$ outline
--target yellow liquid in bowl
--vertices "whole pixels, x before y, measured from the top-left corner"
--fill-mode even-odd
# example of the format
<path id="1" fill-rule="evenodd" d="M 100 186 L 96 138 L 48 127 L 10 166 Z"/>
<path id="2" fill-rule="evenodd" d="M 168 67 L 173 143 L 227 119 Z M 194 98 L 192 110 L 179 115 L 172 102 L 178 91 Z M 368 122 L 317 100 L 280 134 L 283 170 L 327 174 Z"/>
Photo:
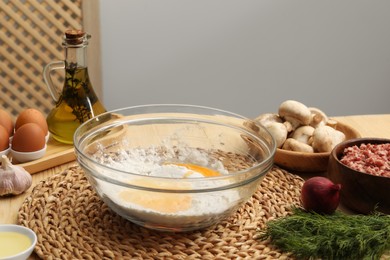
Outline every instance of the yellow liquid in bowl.
<path id="1" fill-rule="evenodd" d="M 25 235 L 15 232 L 0 232 L 0 259 L 16 255 L 26 250 L 30 247 L 32 243 L 30 239 L 30 238 Z"/>
<path id="2" fill-rule="evenodd" d="M 188 194 L 165 193 L 128 189 L 120 192 L 118 198 L 125 203 L 134 203 L 146 209 L 154 210 L 158 212 L 170 214 L 176 213 L 176 212 L 188 210 L 192 205 L 192 196 Z M 182 178 L 190 178 L 194 174 L 198 173 L 205 177 L 210 177 L 221 176 L 221 173 L 205 167 L 193 164 L 185 163 L 167 163 L 162 166 L 176 165 L 184 168 L 176 171 L 182 174 Z M 131 184 L 136 185 L 146 186 L 157 189 L 177 189 L 175 182 L 171 184 L 165 182 L 147 181 L 139 179 L 137 180 L 132 180 Z M 169 168 L 164 170 L 169 172 Z M 191 188 L 189 187 L 181 187 L 184 188 Z"/>

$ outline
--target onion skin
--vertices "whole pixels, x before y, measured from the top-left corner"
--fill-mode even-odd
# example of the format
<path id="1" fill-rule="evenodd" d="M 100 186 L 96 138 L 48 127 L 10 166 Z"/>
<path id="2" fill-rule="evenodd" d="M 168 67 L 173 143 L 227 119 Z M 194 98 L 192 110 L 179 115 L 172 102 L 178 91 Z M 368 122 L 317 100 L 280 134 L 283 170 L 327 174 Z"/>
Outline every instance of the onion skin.
<path id="1" fill-rule="evenodd" d="M 330 214 L 334 213 L 338 206 L 340 201 L 340 197 L 339 195 L 341 187 L 341 184 L 335 184 L 327 178 L 318 176 L 306 180 L 302 187 L 301 194 L 301 201 L 303 206 L 305 210 L 309 211 L 313 211 L 320 214 Z"/>

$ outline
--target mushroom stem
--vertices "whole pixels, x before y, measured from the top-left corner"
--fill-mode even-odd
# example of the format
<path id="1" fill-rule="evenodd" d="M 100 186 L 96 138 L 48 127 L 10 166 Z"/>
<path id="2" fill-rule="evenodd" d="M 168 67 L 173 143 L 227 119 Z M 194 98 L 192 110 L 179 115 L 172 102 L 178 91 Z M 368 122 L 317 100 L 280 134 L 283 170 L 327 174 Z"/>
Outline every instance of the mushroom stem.
<path id="1" fill-rule="evenodd" d="M 309 145 L 298 141 L 292 138 L 287 138 L 282 147 L 282 149 L 293 151 L 304 152 L 308 153 L 312 153 L 314 152 L 313 147 Z"/>
<path id="2" fill-rule="evenodd" d="M 312 136 L 315 129 L 311 126 L 301 126 L 294 131 L 291 137 L 296 140 L 306 144 L 311 145 L 312 141 Z"/>
<path id="3" fill-rule="evenodd" d="M 317 108 L 313 107 L 309 107 L 310 112 L 311 110 L 312 118 L 310 124 L 312 126 L 315 128 L 316 128 L 320 126 L 326 125 L 328 121 L 328 116 L 321 110 Z"/>

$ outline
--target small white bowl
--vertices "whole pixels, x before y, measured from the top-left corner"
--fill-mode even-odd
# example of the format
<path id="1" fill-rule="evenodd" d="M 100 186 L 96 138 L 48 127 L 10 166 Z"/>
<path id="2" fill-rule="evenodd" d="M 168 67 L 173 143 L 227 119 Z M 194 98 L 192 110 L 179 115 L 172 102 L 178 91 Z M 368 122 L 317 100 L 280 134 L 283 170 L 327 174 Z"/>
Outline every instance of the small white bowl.
<path id="1" fill-rule="evenodd" d="M 31 161 L 36 160 L 43 157 L 45 155 L 47 147 L 47 145 L 44 145 L 46 146 L 42 149 L 37 151 L 31 152 L 21 152 L 13 150 L 11 146 L 11 153 L 13 160 L 18 161 L 16 162 L 22 163 Z"/>
<path id="2" fill-rule="evenodd" d="M 49 140 L 50 136 L 50 132 L 48 132 L 45 137 L 45 142 L 47 143 Z"/>
<path id="3" fill-rule="evenodd" d="M 12 147 L 8 147 L 6 150 L 0 151 L 0 158 L 2 155 L 6 155 L 10 152 L 11 148 Z"/>
<path id="4" fill-rule="evenodd" d="M 10 224 L 0 224 L 0 259 L 5 260 L 24 260 L 28 258 L 33 251 L 37 242 L 37 237 L 35 233 L 30 229 L 26 227 L 18 225 Z M 17 245 L 21 248 L 18 249 L 16 248 L 14 250 L 10 248 L 15 245 Z M 6 248 L 9 252 L 4 252 Z M 24 241 L 25 245 L 22 245 Z"/>

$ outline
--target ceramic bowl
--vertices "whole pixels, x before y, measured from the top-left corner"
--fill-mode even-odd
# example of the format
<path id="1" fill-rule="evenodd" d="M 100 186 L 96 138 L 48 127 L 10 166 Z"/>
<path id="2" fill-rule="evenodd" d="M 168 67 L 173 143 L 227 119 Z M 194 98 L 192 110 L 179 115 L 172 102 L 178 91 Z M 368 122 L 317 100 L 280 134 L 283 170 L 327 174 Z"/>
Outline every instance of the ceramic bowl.
<path id="1" fill-rule="evenodd" d="M 84 170 L 91 184 L 102 199 L 113 211 L 136 224 L 149 228 L 164 231 L 182 232 L 204 228 L 217 223 L 234 212 L 253 195 L 261 181 L 273 165 L 273 158 L 276 147 L 273 137 L 260 125 L 255 132 L 247 126 L 248 119 L 235 114 L 217 109 L 186 105 L 152 105 L 120 109 L 100 115 L 82 124 L 74 133 L 74 145 L 78 163 Z"/>
<path id="2" fill-rule="evenodd" d="M 37 151 L 31 152 L 21 152 L 13 150 L 11 146 L 11 155 L 13 159 L 13 161 L 20 163 L 23 163 L 35 160 L 42 158 L 45 154 L 46 153 L 47 145 L 44 145 L 46 146 L 42 149 Z"/>
<path id="3" fill-rule="evenodd" d="M 11 224 L 0 224 L 0 259 L 5 260 L 25 260 L 30 256 L 34 249 L 37 242 L 37 237 L 35 233 L 30 229 L 23 226 Z"/>
<path id="4" fill-rule="evenodd" d="M 45 136 L 45 142 L 48 143 L 50 137 L 50 133 L 48 132 Z"/>
<path id="5" fill-rule="evenodd" d="M 327 169 L 330 153 L 331 152 L 315 153 L 309 153 L 290 151 L 277 148 L 274 160 L 277 165 L 287 170 L 294 172 L 313 172 L 311 173 L 320 172 L 325 172 Z M 361 136 L 359 132 L 350 126 L 335 120 L 337 123 L 335 129 L 342 131 L 345 135 L 347 140 L 360 137 Z"/>
<path id="6" fill-rule="evenodd" d="M 374 138 L 358 138 L 356 139 L 348 140 L 336 146 L 331 153 L 327 175 L 329 179 L 336 183 L 340 183 L 342 186 L 340 194 L 341 203 L 350 209 L 357 212 L 366 214 L 371 212 L 375 209 L 386 214 L 390 214 L 390 177 L 377 176 L 352 169 L 344 164 L 340 161 L 344 153 L 345 148 L 363 144 L 377 144 L 390 143 L 390 139 Z"/>
<path id="7" fill-rule="evenodd" d="M 2 151 L 0 151 L 0 157 L 3 155 L 8 155 L 11 149 L 11 147 L 8 147 L 8 148 Z"/>

